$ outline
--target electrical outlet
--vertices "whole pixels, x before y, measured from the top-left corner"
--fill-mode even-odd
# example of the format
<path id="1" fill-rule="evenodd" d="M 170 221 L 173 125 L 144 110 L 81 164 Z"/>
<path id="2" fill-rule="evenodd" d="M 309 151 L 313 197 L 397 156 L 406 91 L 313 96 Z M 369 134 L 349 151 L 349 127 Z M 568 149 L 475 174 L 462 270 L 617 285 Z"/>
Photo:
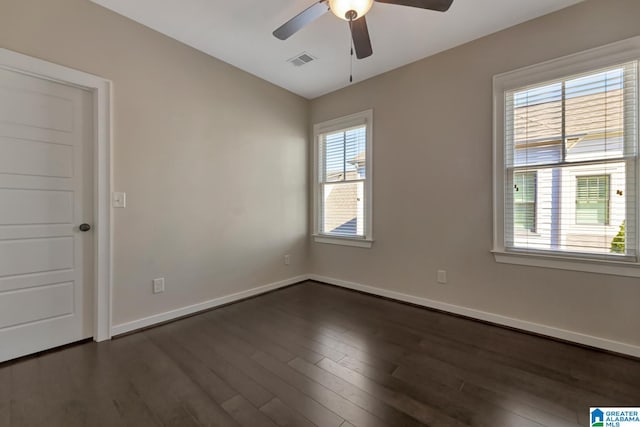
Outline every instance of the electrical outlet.
<path id="1" fill-rule="evenodd" d="M 446 284 L 447 282 L 447 274 L 446 270 L 438 270 L 437 273 L 437 282 L 441 284 Z"/>
<path id="2" fill-rule="evenodd" d="M 154 294 L 161 293 L 165 291 L 165 279 L 163 278 L 155 278 L 157 279 L 153 279 L 153 292 Z"/>
<path id="3" fill-rule="evenodd" d="M 285 254 L 287 255 L 284 255 L 284 264 L 286 265 L 290 265 L 291 259 L 290 255 L 289 254 Z"/>

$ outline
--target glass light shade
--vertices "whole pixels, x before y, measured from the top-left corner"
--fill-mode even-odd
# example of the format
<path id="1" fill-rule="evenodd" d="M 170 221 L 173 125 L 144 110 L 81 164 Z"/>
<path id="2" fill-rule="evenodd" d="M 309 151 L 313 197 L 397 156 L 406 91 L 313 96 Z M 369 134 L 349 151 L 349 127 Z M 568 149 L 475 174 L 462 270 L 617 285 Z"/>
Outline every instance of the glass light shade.
<path id="1" fill-rule="evenodd" d="M 357 15 L 355 19 L 359 18 L 365 15 L 371 8 L 374 0 L 329 0 L 329 5 L 332 12 L 338 17 L 344 20 L 349 20 L 346 13 L 352 10 L 355 11 Z"/>

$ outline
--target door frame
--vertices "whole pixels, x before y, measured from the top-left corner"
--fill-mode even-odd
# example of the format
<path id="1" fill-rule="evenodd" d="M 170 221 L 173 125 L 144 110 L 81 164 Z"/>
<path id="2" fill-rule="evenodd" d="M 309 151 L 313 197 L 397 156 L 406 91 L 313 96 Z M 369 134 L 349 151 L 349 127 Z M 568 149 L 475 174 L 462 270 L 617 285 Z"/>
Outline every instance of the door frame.
<path id="1" fill-rule="evenodd" d="M 93 339 L 98 342 L 110 339 L 112 335 L 112 257 L 113 253 L 112 242 L 112 216 L 110 198 L 112 186 L 112 118 L 112 82 L 101 77 L 15 52 L 4 48 L 0 48 L 0 68 L 87 90 L 93 94 L 93 113 L 94 121 L 93 134 L 94 218 L 94 266 Z"/>

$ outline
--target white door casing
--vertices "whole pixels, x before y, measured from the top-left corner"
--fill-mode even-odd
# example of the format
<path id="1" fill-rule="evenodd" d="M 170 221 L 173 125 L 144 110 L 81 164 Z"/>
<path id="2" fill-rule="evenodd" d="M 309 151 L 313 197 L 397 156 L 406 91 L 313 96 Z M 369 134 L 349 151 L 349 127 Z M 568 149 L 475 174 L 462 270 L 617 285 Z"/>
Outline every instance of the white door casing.
<path id="1" fill-rule="evenodd" d="M 111 83 L 105 79 L 0 48 L 0 361 L 89 337 L 102 341 L 111 337 L 111 215 L 109 202 L 111 189 L 110 98 Z M 92 225 L 92 230 L 84 234 L 77 227 L 85 222 Z"/>

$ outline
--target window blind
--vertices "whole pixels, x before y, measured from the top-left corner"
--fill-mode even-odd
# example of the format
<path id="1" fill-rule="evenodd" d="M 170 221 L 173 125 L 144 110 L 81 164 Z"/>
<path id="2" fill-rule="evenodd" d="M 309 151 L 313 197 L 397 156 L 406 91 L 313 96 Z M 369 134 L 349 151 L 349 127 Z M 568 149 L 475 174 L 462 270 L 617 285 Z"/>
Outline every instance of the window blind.
<path id="1" fill-rule="evenodd" d="M 320 223 L 319 232 L 322 234 L 347 237 L 365 237 L 365 190 L 367 153 L 366 149 L 367 129 L 366 124 L 321 134 L 319 147 L 320 161 L 319 175 L 320 191 Z"/>
<path id="2" fill-rule="evenodd" d="M 637 61 L 527 87 L 505 92 L 505 204 L 504 208 L 505 246 L 509 250 L 532 252 L 562 252 L 597 257 L 636 258 L 636 205 L 637 119 L 638 115 L 637 98 Z"/>

